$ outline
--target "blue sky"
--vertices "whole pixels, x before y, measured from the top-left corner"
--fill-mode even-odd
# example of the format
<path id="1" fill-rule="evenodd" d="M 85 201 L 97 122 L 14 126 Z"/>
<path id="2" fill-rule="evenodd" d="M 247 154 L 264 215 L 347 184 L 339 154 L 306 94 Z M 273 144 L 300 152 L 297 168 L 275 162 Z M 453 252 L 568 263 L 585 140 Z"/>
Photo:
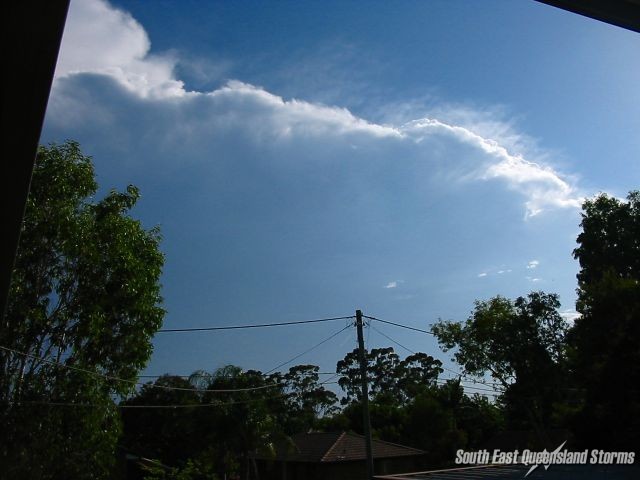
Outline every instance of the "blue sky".
<path id="1" fill-rule="evenodd" d="M 640 186 L 640 37 L 634 33 L 531 1 L 329 2 L 72 1 L 42 137 L 44 143 L 76 139 L 94 160 L 102 190 L 138 185 L 143 196 L 134 213 L 146 226 L 161 225 L 166 264 L 162 280 L 167 328 L 283 321 L 349 315 L 357 308 L 371 315 L 425 329 L 438 318 L 465 320 L 475 301 L 499 294 L 513 298 L 536 289 L 559 293 L 568 317 L 574 309 L 577 263 L 570 257 L 578 231 L 580 199 L 603 191 L 621 197 Z M 266 371 L 340 329 L 343 323 L 217 333 L 158 335 L 147 374 L 186 373 L 202 368 L 210 370 L 229 363 Z M 355 345 L 355 332 L 350 330 L 298 361 L 318 364 L 327 372 Z M 447 359 L 430 336 L 378 324 L 376 328 L 409 348 Z M 368 332 L 370 346 L 390 345 L 378 332 Z"/>

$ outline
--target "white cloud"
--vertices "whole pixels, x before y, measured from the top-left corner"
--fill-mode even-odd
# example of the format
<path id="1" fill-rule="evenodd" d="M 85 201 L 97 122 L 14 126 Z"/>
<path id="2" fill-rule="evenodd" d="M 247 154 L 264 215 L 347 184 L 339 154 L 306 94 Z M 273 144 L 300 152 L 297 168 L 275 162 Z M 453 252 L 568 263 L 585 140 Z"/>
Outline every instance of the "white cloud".
<path id="1" fill-rule="evenodd" d="M 347 133 L 364 133 L 377 138 L 388 137 L 402 138 L 402 134 L 398 129 L 388 126 L 371 123 L 355 116 L 345 108 L 331 107 L 311 103 L 295 99 L 288 101 L 261 88 L 238 81 L 232 81 L 223 87 L 205 95 L 215 101 L 220 100 L 220 104 L 230 106 L 229 117 L 225 120 L 237 121 L 245 124 L 247 119 L 245 115 L 238 116 L 237 114 L 248 113 L 259 118 L 259 125 L 270 125 L 276 128 L 276 132 L 282 137 L 335 134 L 339 135 Z M 248 106 L 251 112 L 245 111 Z"/>
<path id="2" fill-rule="evenodd" d="M 527 160 L 522 154 L 512 154 L 502 145 L 493 139 L 484 137 L 464 126 L 452 125 L 433 118 L 424 118 L 407 123 L 402 131 L 410 131 L 418 134 L 427 135 L 431 132 L 439 132 L 451 135 L 463 142 L 473 145 L 492 157 L 495 161 L 478 169 L 472 176 L 481 180 L 500 179 L 506 181 L 509 188 L 516 190 L 525 195 L 527 199 L 525 204 L 527 209 L 526 216 L 531 217 L 539 214 L 546 208 L 552 207 L 561 208 L 579 208 L 582 202 L 582 197 L 578 195 L 575 187 L 573 186 L 551 167 Z"/>
<path id="3" fill-rule="evenodd" d="M 540 281 L 542 280 L 541 278 L 526 276 L 525 278 L 530 281 L 535 283 Z"/>
<path id="4" fill-rule="evenodd" d="M 78 0 L 71 2 L 61 47 L 61 52 L 56 69 L 56 77 L 64 77 L 76 73 L 95 73 L 111 76 L 128 89 L 144 97 L 162 98 L 186 95 L 183 83 L 173 77 L 175 61 L 170 55 L 154 56 L 149 54 L 151 44 L 145 29 L 128 13 L 120 10 L 101 0 Z"/>
<path id="5" fill-rule="evenodd" d="M 432 137 L 448 137 L 478 150 L 473 163 L 460 165 L 456 171 L 452 163 L 447 164 L 460 180 L 473 181 L 500 180 L 524 197 L 527 219 L 551 208 L 575 208 L 580 206 L 581 198 L 573 184 L 550 166 L 527 158 L 526 152 L 513 153 L 506 147 L 513 148 L 519 137 L 498 122 L 493 122 L 490 129 L 476 119 L 477 130 L 467 124 L 458 125 L 433 118 L 422 118 L 397 126 L 374 123 L 354 115 L 345 108 L 317 104 L 294 99 L 287 100 L 262 88 L 234 80 L 212 92 L 186 92 L 183 82 L 174 76 L 176 57 L 170 53 L 150 55 L 151 43 L 143 27 L 128 13 L 118 9 L 101 0 L 81 0 L 72 2 L 64 35 L 56 76 L 58 83 L 82 73 L 106 75 L 140 98 L 167 105 L 169 115 L 175 115 L 174 130 L 166 141 L 180 133 L 191 138 L 197 134 L 210 136 L 219 130 L 239 129 L 261 142 L 281 142 L 313 138 L 326 144 L 346 135 L 361 135 L 365 145 L 381 139 L 391 139 L 403 142 L 401 152 L 412 147 L 422 158 L 423 140 Z M 87 108 L 69 98 L 66 103 L 58 97 L 58 110 L 52 113 L 68 117 L 79 114 L 68 107 L 73 104 L 79 109 Z M 493 132 L 504 140 L 504 144 L 488 136 L 486 132 Z M 361 143 L 349 141 L 350 151 L 355 144 L 360 151 Z M 468 111 L 457 120 L 473 117 Z"/>
<path id="6" fill-rule="evenodd" d="M 561 312 L 560 311 L 560 315 L 569 323 L 572 324 L 574 323 L 576 319 L 580 318 L 581 315 L 576 310 L 572 309 L 568 309 Z"/>
<path id="7" fill-rule="evenodd" d="M 483 273 L 479 273 L 477 276 L 481 278 L 482 277 L 486 277 L 488 274 L 485 272 L 481 272 Z"/>
<path id="8" fill-rule="evenodd" d="M 391 136 L 400 137 L 402 133 L 391 127 L 370 123 L 351 114 L 347 109 L 313 104 L 295 99 L 288 101 L 261 88 L 238 81 L 231 81 L 223 87 L 208 93 L 185 91 L 183 82 L 174 77 L 175 58 L 171 54 L 149 55 L 151 43 L 145 30 L 129 13 L 115 8 L 102 0 L 81 0 L 71 4 L 62 43 L 60 56 L 56 69 L 56 77 L 60 78 L 81 73 L 94 73 L 109 76 L 130 91 L 144 98 L 151 97 L 155 100 L 204 96 L 222 100 L 235 102 L 234 107 L 241 107 L 253 102 L 252 108 L 263 108 L 276 124 L 284 125 L 279 133 L 286 136 L 305 130 L 317 133 L 328 130 L 338 133 L 351 132 L 366 132 L 377 137 Z"/>
<path id="9" fill-rule="evenodd" d="M 534 269 L 538 267 L 540 262 L 537 260 L 532 260 L 527 264 L 526 268 L 529 269 Z"/>
<path id="10" fill-rule="evenodd" d="M 397 288 L 398 284 L 398 282 L 396 281 L 391 281 L 386 285 L 382 288 L 388 289 L 392 289 Z"/>

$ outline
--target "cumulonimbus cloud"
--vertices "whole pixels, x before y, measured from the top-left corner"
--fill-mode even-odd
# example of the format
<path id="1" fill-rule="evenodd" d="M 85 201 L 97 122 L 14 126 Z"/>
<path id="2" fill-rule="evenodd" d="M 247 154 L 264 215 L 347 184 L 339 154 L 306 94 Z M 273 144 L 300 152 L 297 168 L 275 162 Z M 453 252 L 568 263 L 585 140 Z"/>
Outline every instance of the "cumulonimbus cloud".
<path id="1" fill-rule="evenodd" d="M 463 142 L 473 145 L 497 161 L 476 172 L 475 177 L 482 180 L 499 179 L 506 181 L 509 187 L 519 191 L 527 196 L 526 205 L 528 217 L 537 215 L 545 209 L 551 207 L 570 208 L 579 208 L 583 200 L 575 188 L 551 167 L 527 160 L 523 155 L 510 153 L 507 149 L 496 141 L 482 136 L 463 126 L 451 125 L 435 119 L 426 118 L 410 122 L 404 127 L 404 131 L 411 131 L 419 135 L 428 135 L 434 132 L 439 132 L 451 135 Z"/>
<path id="2" fill-rule="evenodd" d="M 252 85 L 237 81 L 230 81 L 225 86 L 203 95 L 214 100 L 221 100 L 227 108 L 227 112 L 231 115 L 238 111 L 243 112 L 242 105 L 249 104 L 250 108 L 244 112 L 250 111 L 252 115 L 259 117 L 259 123 L 263 125 L 267 124 L 277 129 L 274 133 L 274 137 L 288 137 L 296 135 L 317 135 L 353 133 L 364 133 L 374 137 L 390 137 L 401 138 L 404 134 L 399 130 L 391 126 L 372 123 L 355 116 L 345 108 L 332 107 L 314 104 L 294 99 L 286 100 L 263 89 Z M 246 125 L 246 115 L 240 115 L 236 120 Z"/>
<path id="3" fill-rule="evenodd" d="M 95 73 L 111 76 L 127 89 L 143 97 L 162 98 L 183 96 L 187 94 L 182 81 L 175 79 L 173 73 L 176 62 L 171 55 L 153 56 L 149 54 L 151 43 L 145 29 L 129 13 L 116 8 L 102 0 L 79 0 L 71 2 L 61 46 L 61 52 L 56 69 L 56 77 L 60 78 L 79 73 Z"/>
<path id="4" fill-rule="evenodd" d="M 470 167 L 466 175 L 461 176 L 460 181 L 501 181 L 509 188 L 525 197 L 526 217 L 535 216 L 547 209 L 560 208 L 578 208 L 582 202 L 582 197 L 575 186 L 552 167 L 529 159 L 522 153 L 513 153 L 498 141 L 481 135 L 469 127 L 447 123 L 435 118 L 423 118 L 397 126 L 377 124 L 358 117 L 344 108 L 316 104 L 295 99 L 287 100 L 264 89 L 235 80 L 211 92 L 187 91 L 183 82 L 174 77 L 175 58 L 172 54 L 150 55 L 151 43 L 145 30 L 130 14 L 114 7 L 102 0 L 80 0 L 72 2 L 64 35 L 56 76 L 58 81 L 82 73 L 106 75 L 137 96 L 154 102 L 177 103 L 202 102 L 223 117 L 227 129 L 234 124 L 240 128 L 253 129 L 270 139 L 306 138 L 310 136 L 334 137 L 349 134 L 359 134 L 371 140 L 393 138 L 422 148 L 421 143 L 426 137 L 445 136 L 477 149 L 483 159 Z"/>

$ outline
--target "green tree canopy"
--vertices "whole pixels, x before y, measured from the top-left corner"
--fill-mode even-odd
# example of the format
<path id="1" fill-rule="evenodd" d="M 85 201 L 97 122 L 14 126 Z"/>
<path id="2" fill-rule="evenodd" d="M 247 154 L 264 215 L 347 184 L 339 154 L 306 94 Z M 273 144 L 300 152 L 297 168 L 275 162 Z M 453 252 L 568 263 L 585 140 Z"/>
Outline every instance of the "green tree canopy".
<path id="1" fill-rule="evenodd" d="M 99 201 L 92 201 L 97 189 L 91 158 L 83 155 L 77 143 L 70 142 L 39 148 L 21 233 L 21 239 L 12 280 L 7 311 L 0 330 L 0 411 L 2 460 L 12 467 L 12 478 L 99 478 L 107 476 L 119 428 L 112 396 L 125 394 L 133 388 L 130 383 L 117 381 L 108 377 L 133 379 L 149 358 L 151 351 L 150 338 L 161 325 L 163 314 L 159 280 L 163 263 L 158 228 L 147 230 L 128 214 L 139 198 L 138 188 L 130 186 L 123 192 L 112 191 Z M 53 403 L 89 404 L 93 407 L 53 407 Z"/>

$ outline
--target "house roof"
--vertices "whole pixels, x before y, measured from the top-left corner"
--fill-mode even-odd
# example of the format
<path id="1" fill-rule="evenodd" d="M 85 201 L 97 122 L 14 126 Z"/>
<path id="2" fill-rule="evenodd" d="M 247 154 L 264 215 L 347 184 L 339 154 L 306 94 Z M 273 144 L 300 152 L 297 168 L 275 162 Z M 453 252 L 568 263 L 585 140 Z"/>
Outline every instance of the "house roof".
<path id="1" fill-rule="evenodd" d="M 373 479 L 380 480 L 508 480 L 522 480 L 525 476 L 527 480 L 564 480 L 568 479 L 583 480 L 626 480 L 639 478 L 640 467 L 633 465 L 550 465 L 548 469 L 542 465 L 529 473 L 531 465 L 516 464 L 514 465 L 487 465 L 408 473 L 388 475 L 376 475 Z"/>
<path id="2" fill-rule="evenodd" d="M 507 430 L 498 433 L 480 445 L 480 448 L 490 451 L 497 449 L 504 451 L 518 450 L 522 450 L 526 448 L 540 450 L 544 448 L 552 450 L 565 441 L 567 449 L 571 447 L 573 443 L 573 435 L 569 430 L 563 429 L 549 429 L 544 432 L 544 437 L 535 432 L 522 430 Z"/>
<path id="3" fill-rule="evenodd" d="M 364 436 L 352 433 L 343 432 L 329 433 L 312 432 L 294 435 L 292 439 L 293 445 L 288 449 L 281 449 L 276 459 L 297 462 L 320 462 L 325 463 L 360 460 L 364 460 L 366 456 Z M 424 455 L 424 451 L 410 447 L 379 440 L 372 440 L 373 458 L 385 458 Z"/>

